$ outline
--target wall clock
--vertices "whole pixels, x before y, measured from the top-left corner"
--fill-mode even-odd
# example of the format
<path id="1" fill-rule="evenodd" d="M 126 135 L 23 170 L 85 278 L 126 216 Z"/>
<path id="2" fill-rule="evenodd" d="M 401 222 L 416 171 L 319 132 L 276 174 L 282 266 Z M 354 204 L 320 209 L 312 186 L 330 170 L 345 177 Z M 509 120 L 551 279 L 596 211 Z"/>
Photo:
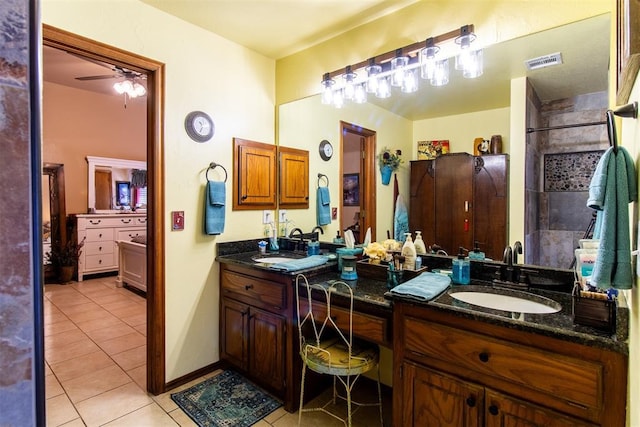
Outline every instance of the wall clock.
<path id="1" fill-rule="evenodd" d="M 209 140 L 214 136 L 215 128 L 213 121 L 209 115 L 201 111 L 192 111 L 186 116 L 184 126 L 185 124 L 185 129 L 190 138 L 197 142 L 203 143 Z"/>
<path id="2" fill-rule="evenodd" d="M 319 151 L 320 155 L 323 160 L 327 161 L 332 157 L 333 153 L 333 148 L 330 142 L 326 140 L 322 140 L 319 145 Z"/>

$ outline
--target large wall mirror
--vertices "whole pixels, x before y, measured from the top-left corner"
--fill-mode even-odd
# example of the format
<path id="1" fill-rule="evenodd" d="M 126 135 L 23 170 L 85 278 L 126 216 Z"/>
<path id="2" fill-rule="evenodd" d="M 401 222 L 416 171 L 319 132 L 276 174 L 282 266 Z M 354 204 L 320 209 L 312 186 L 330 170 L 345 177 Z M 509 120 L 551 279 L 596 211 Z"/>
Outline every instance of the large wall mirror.
<path id="1" fill-rule="evenodd" d="M 340 119 L 376 129 L 378 149 L 392 141 L 405 141 L 405 160 L 416 160 L 415 146 L 423 131 L 446 122 L 449 128 L 474 126 L 471 121 L 462 122 L 462 117 L 482 117 L 483 112 L 498 111 L 504 139 L 504 151 L 510 155 L 512 165 L 519 155 L 518 167 L 510 167 L 509 184 L 520 183 L 515 191 L 526 196 L 509 202 L 509 223 L 518 224 L 518 236 L 510 235 L 508 241 L 522 240 L 525 245 L 525 263 L 570 269 L 574 246 L 590 224 L 591 216 L 587 209 L 577 211 L 584 197 L 584 182 L 572 189 L 544 182 L 552 175 L 572 180 L 571 162 L 578 158 L 584 161 L 587 168 L 595 169 L 594 156 L 583 153 L 604 151 L 607 147 L 606 125 L 582 126 L 545 131 L 541 128 L 603 121 L 608 104 L 611 15 L 605 14 L 487 47 L 484 52 L 485 73 L 478 79 L 463 79 L 452 72 L 448 86 L 435 88 L 422 80 L 419 93 L 408 95 L 396 93 L 389 99 L 369 99 L 368 104 L 348 106 L 340 110 L 321 104 L 319 95 L 302 99 L 280 106 L 280 143 L 288 143 L 295 138 L 311 141 L 339 140 L 339 135 L 327 133 L 326 129 L 338 129 Z M 510 124 L 515 113 L 525 115 L 526 128 L 535 128 L 533 132 L 518 136 L 526 147 L 510 146 Z M 528 70 L 525 64 L 527 60 L 555 53 L 562 54 L 562 65 Z M 511 85 L 523 77 L 527 77 L 526 105 L 511 106 Z M 378 203 L 379 223 L 386 220 L 381 208 L 392 209 L 391 205 Z M 329 180 L 339 183 L 339 168 L 333 167 Z M 472 137 L 465 149 L 456 151 L 472 152 Z M 357 110 L 359 117 L 344 117 Z M 565 159 L 549 157 L 566 154 Z M 363 123 L 369 119 L 374 120 L 376 124 Z"/>
<path id="2" fill-rule="evenodd" d="M 133 211 L 146 209 L 146 162 L 142 161 L 87 156 L 88 168 L 88 206 L 89 212 L 102 213 L 109 213 L 127 210 Z M 134 188 L 139 189 L 137 197 L 132 194 Z"/>

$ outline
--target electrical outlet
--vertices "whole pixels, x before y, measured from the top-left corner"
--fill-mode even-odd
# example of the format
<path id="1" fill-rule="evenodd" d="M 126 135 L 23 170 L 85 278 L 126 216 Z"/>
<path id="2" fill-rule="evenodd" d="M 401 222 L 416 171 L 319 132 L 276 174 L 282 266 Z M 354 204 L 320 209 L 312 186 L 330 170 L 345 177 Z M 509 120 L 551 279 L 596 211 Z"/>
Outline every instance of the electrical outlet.
<path id="1" fill-rule="evenodd" d="M 274 221 L 274 215 L 273 211 L 269 210 L 263 210 L 263 224 L 268 224 Z"/>
<path id="2" fill-rule="evenodd" d="M 287 219 L 287 211 L 286 209 L 282 209 L 280 210 L 279 211 L 279 218 L 278 222 L 281 223 L 285 223 Z"/>

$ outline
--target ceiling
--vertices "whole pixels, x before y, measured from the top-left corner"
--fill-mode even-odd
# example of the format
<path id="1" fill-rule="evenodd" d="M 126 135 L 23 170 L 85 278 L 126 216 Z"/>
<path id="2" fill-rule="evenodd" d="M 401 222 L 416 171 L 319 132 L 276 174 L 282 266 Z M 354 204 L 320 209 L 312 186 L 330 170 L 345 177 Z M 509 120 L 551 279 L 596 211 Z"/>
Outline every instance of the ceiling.
<path id="1" fill-rule="evenodd" d="M 504 107 L 510 105 L 510 82 L 512 78 L 528 76 L 542 101 L 558 99 L 580 94 L 608 90 L 607 82 L 610 48 L 610 16 L 607 14 L 487 47 L 484 52 L 484 74 L 476 79 L 463 79 L 452 67 L 449 85 L 435 88 L 421 79 L 419 92 L 412 94 L 393 93 L 393 97 L 383 100 L 371 96 L 368 101 L 412 120 Z M 147 3 L 212 31 L 269 57 L 278 58 L 295 52 L 415 2 L 415 0 L 393 1 L 351 1 L 331 0 L 316 1 L 292 0 L 286 1 L 264 0 L 241 1 L 167 0 L 141 0 Z M 113 84 L 119 76 L 110 64 L 92 62 L 56 49 L 45 47 L 43 54 L 43 80 L 82 89 L 114 95 Z M 524 60 L 560 51 L 564 61 L 562 65 L 527 72 Z M 106 79 L 82 81 L 75 77 L 95 75 L 114 76 Z"/>

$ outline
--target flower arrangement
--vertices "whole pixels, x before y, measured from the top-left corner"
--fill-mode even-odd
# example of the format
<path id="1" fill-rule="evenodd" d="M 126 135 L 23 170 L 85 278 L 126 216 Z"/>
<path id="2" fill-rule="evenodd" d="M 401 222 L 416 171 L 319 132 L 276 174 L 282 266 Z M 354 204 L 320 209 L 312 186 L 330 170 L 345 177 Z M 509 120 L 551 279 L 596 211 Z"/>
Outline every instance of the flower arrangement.
<path id="1" fill-rule="evenodd" d="M 370 263 L 380 263 L 380 261 L 385 260 L 387 253 L 385 247 L 381 244 L 377 242 L 371 242 L 367 247 L 363 248 L 364 254 L 368 256 Z"/>
<path id="2" fill-rule="evenodd" d="M 378 156 L 378 161 L 380 169 L 382 169 L 386 166 L 390 167 L 393 172 L 397 170 L 403 162 L 401 158 L 401 150 L 397 150 L 393 151 L 387 147 L 383 147 Z"/>

